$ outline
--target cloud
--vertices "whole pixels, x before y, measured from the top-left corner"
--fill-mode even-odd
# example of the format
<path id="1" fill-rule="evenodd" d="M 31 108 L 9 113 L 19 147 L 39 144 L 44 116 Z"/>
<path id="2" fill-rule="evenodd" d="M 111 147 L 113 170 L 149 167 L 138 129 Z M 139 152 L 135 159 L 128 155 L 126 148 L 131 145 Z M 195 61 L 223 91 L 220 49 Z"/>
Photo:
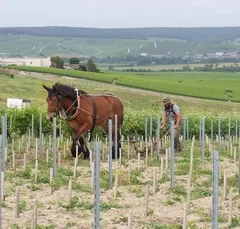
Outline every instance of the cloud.
<path id="1" fill-rule="evenodd" d="M 205 4 L 208 2 L 205 0 L 195 0 L 191 2 L 191 3 L 195 5 Z"/>
<path id="2" fill-rule="evenodd" d="M 238 9 L 219 9 L 215 11 L 214 10 L 214 14 L 221 15 L 226 15 L 231 14 L 240 13 L 240 10 Z"/>

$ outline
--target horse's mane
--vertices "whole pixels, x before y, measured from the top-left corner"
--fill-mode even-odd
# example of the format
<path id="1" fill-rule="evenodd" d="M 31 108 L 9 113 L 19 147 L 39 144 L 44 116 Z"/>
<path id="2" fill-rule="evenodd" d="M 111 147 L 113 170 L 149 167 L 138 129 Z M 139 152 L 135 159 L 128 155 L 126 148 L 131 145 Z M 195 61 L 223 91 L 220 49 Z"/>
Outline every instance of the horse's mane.
<path id="1" fill-rule="evenodd" d="M 65 85 L 61 83 L 57 83 L 53 86 L 54 90 L 55 90 L 61 95 L 63 96 L 72 98 L 74 101 L 76 98 L 76 93 L 75 88 L 71 87 L 72 86 Z M 87 94 L 86 92 L 82 90 L 77 90 L 82 94 Z"/>

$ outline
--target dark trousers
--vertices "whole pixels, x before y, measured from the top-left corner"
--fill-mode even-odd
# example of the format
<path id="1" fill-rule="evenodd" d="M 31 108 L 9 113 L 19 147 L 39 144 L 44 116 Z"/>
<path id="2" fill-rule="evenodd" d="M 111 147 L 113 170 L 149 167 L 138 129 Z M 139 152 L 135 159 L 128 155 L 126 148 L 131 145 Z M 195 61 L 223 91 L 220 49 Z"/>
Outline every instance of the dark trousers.
<path id="1" fill-rule="evenodd" d="M 179 128 L 174 129 L 174 149 L 175 153 L 179 153 L 178 152 L 182 151 L 181 143 L 179 137 L 180 139 L 180 134 L 181 126 L 177 127 Z"/>

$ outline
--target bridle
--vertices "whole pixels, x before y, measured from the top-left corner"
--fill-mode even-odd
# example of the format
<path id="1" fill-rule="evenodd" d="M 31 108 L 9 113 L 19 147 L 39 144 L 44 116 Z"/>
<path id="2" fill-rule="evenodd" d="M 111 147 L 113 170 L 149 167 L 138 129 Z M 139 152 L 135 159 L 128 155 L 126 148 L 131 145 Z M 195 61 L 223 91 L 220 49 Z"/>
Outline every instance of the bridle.
<path id="1" fill-rule="evenodd" d="M 55 110 L 49 109 L 46 111 L 53 113 L 54 113 L 55 116 L 59 116 L 59 117 L 64 119 L 67 120 L 71 120 L 77 117 L 80 113 L 81 112 L 77 112 L 80 110 L 80 98 L 81 94 L 79 95 L 77 95 L 77 99 L 74 101 L 73 102 L 69 108 L 65 111 L 63 107 L 63 99 L 61 95 L 56 92 L 55 93 L 50 96 L 52 97 L 48 97 L 47 100 L 47 101 L 51 101 L 54 96 L 58 97 L 57 98 L 57 108 Z M 75 114 L 69 115 L 67 113 L 74 105 L 76 101 L 78 101 L 78 105 L 74 113 Z"/>
<path id="2" fill-rule="evenodd" d="M 82 94 L 78 94 L 78 92 L 75 88 L 75 90 L 77 93 L 77 98 L 73 102 L 69 108 L 65 111 L 63 107 L 63 97 L 57 92 L 56 92 L 50 97 L 47 98 L 48 103 L 51 99 L 52 101 L 53 96 L 56 96 L 57 98 L 57 108 L 54 110 L 48 109 L 47 111 L 55 114 L 53 115 L 55 116 L 59 116 L 59 117 L 64 119 L 67 121 L 69 121 L 75 119 L 81 112 L 82 111 L 91 115 L 93 119 L 93 123 L 92 127 L 90 131 L 90 136 L 89 143 L 92 139 L 92 134 L 96 124 L 96 120 L 100 118 L 96 115 L 96 104 L 94 100 L 90 95 L 90 97 L 93 103 L 94 111 L 94 113 L 92 114 L 85 110 L 80 107 L 80 99 Z M 67 113 L 74 105 L 77 100 L 78 103 L 77 108 L 76 108 L 74 113 L 69 115 L 67 115 Z"/>

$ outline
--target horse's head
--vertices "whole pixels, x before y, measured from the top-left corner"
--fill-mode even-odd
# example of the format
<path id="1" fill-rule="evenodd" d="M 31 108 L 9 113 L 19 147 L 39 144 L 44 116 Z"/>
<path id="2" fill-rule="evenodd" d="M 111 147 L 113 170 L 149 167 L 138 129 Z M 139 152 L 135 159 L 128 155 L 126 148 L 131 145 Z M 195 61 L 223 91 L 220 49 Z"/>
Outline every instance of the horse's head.
<path id="1" fill-rule="evenodd" d="M 48 120 L 52 120 L 52 118 L 58 115 L 60 110 L 62 107 L 62 99 L 55 87 L 54 85 L 52 88 L 48 88 L 47 86 L 43 85 L 44 88 L 48 91 L 48 95 L 46 100 L 48 104 L 47 114 L 47 118 Z"/>

